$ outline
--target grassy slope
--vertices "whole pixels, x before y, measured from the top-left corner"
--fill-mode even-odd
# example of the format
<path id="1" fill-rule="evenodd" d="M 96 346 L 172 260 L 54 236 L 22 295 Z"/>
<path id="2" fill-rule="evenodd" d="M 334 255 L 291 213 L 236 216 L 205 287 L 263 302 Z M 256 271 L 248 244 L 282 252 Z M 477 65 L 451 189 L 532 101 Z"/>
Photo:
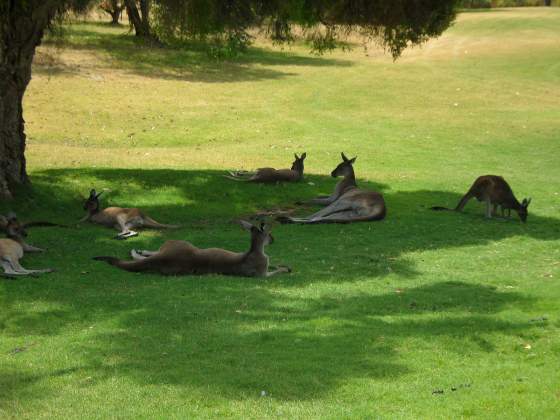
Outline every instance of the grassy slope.
<path id="1" fill-rule="evenodd" d="M 64 50 L 52 61 L 53 44 L 43 47 L 25 100 L 29 167 L 35 185 L 12 204 L 0 203 L 0 213 L 15 207 L 24 219 L 76 220 L 82 216 L 79 194 L 92 188 L 109 188 L 105 203 L 141 206 L 160 221 L 185 223 L 185 228 L 174 232 L 147 232 L 124 243 L 111 240 L 112 232 L 89 225 L 70 231 L 35 229 L 29 242 L 49 249 L 45 255 L 25 257 L 24 267 L 57 267 L 59 272 L 42 278 L 0 282 L 0 416 L 34 417 L 183 416 L 288 417 L 553 417 L 558 408 L 560 233 L 559 209 L 560 9 L 523 9 L 462 15 L 456 25 L 442 37 L 394 62 L 374 49 L 314 57 L 298 46 L 281 51 L 261 44 L 239 62 L 213 63 L 201 53 L 138 48 L 124 30 L 97 25 L 74 25 Z M 291 275 L 265 280 L 212 277 L 171 278 L 123 273 L 89 259 L 93 255 L 110 253 L 125 256 L 131 247 L 157 248 L 165 238 L 185 238 L 200 246 L 220 246 L 241 250 L 247 245 L 246 235 L 231 222 L 240 216 L 330 191 L 334 181 L 325 175 L 338 163 L 340 150 L 359 155 L 356 168 L 361 184 L 384 191 L 390 214 L 384 222 L 343 226 L 284 226 L 275 228 L 276 241 L 269 250 L 273 263 L 284 262 L 295 268 Z M 502 173 L 520 196 L 533 196 L 529 224 L 483 220 L 481 205 L 470 203 L 466 215 L 432 213 L 425 208 L 434 204 L 453 205 L 478 174 Z M 220 178 L 223 169 L 287 164 L 294 152 L 308 151 L 307 170 L 314 185 L 266 186 L 230 184 Z"/>

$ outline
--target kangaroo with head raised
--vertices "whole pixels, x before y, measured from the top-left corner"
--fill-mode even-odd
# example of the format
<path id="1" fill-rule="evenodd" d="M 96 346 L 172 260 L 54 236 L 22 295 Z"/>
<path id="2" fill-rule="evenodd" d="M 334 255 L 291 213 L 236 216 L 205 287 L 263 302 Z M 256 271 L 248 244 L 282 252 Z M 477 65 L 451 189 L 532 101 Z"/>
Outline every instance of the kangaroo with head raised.
<path id="1" fill-rule="evenodd" d="M 369 221 L 382 220 L 386 215 L 386 207 L 382 194 L 377 192 L 364 190 L 357 187 L 353 165 L 356 160 L 356 157 L 349 159 L 341 152 L 342 162 L 331 173 L 332 178 L 342 176 L 343 178 L 336 186 L 333 195 L 326 197 L 319 197 L 312 202 L 322 204 L 326 204 L 326 207 L 308 217 L 298 218 L 281 216 L 277 219 L 283 223 L 297 223 L 304 224 L 327 223 L 346 223 L 362 221 Z"/>
<path id="2" fill-rule="evenodd" d="M 94 258 L 128 271 L 139 272 L 155 272 L 166 275 L 181 275 L 208 274 L 212 273 L 248 277 L 269 277 L 275 274 L 290 272 L 290 267 L 280 266 L 269 272 L 269 259 L 264 251 L 265 247 L 273 242 L 273 238 L 268 228 L 263 224 L 259 227 L 254 226 L 250 223 L 241 220 L 242 227 L 251 232 L 251 245 L 249 250 L 241 253 L 233 252 L 224 249 L 214 248 L 200 249 L 186 241 L 172 240 L 167 241 L 156 251 L 143 251 L 131 250 L 132 260 L 125 261 L 114 257 L 102 256 Z"/>
<path id="3" fill-rule="evenodd" d="M 11 213 L 6 217 L 0 215 L 0 227 L 7 233 L 7 238 L 0 239 L 0 265 L 3 269 L 6 276 L 20 276 L 31 275 L 55 271 L 53 269 L 29 270 L 22 267 L 19 261 L 23 257 L 25 252 L 43 252 L 44 250 L 30 245 L 25 242 L 27 235 L 25 224 L 21 224 L 18 220 L 15 214 Z M 34 225 L 56 225 L 45 222 L 37 222 Z"/>
<path id="4" fill-rule="evenodd" d="M 258 183 L 298 182 L 303 179 L 304 169 L 304 161 L 306 157 L 306 153 L 302 153 L 301 157 L 294 153 L 295 159 L 290 170 L 289 169 L 259 168 L 256 172 L 247 172 L 243 171 L 229 172 L 229 176 L 226 175 L 226 178 L 240 181 Z"/>
<path id="5" fill-rule="evenodd" d="M 87 211 L 87 215 L 79 221 L 81 222 L 89 220 L 89 221 L 109 227 L 115 227 L 120 233 L 115 237 L 118 239 L 125 239 L 139 234 L 131 229 L 142 227 L 159 229 L 168 228 L 177 228 L 181 226 L 173 225 L 159 223 L 145 214 L 137 208 L 132 208 L 110 207 L 102 209 L 100 205 L 99 198 L 103 192 L 98 193 L 92 188 L 89 198 L 85 202 L 83 208 Z"/>
<path id="6" fill-rule="evenodd" d="M 467 192 L 461 199 L 454 210 L 445 207 L 435 206 L 430 209 L 435 210 L 441 210 L 462 211 L 470 199 L 475 198 L 479 201 L 486 203 L 486 209 L 485 214 L 487 218 L 491 218 L 492 216 L 497 214 L 498 207 L 500 207 L 502 217 L 506 211 L 509 218 L 512 210 L 516 210 L 522 222 L 526 222 L 528 214 L 528 207 L 532 198 L 525 199 L 520 203 L 515 197 L 511 188 L 503 177 L 494 175 L 486 175 L 478 177 Z"/>

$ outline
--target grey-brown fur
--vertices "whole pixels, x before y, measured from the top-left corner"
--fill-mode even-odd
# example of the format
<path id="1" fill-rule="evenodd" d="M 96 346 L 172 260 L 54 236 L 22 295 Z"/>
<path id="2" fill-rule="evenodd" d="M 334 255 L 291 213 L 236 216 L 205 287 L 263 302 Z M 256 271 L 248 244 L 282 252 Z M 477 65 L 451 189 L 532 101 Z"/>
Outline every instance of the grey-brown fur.
<path id="1" fill-rule="evenodd" d="M 304 161 L 306 157 L 306 153 L 302 153 L 301 157 L 294 153 L 295 159 L 290 169 L 258 168 L 256 172 L 243 172 L 245 171 L 229 172 L 230 175 L 226 175 L 226 178 L 238 181 L 258 183 L 298 182 L 302 180 L 304 173 Z"/>
<path id="2" fill-rule="evenodd" d="M 0 227 L 6 232 L 7 238 L 0 239 L 0 265 L 3 269 L 6 276 L 24 276 L 50 272 L 55 271 L 52 269 L 30 270 L 24 268 L 19 261 L 23 257 L 25 252 L 42 252 L 45 250 L 30 245 L 25 242 L 27 235 L 24 225 L 20 223 L 15 215 L 11 214 L 6 217 L 0 215 Z"/>
<path id="3" fill-rule="evenodd" d="M 309 216 L 302 218 L 287 217 L 283 216 L 277 219 L 283 223 L 297 223 L 304 224 L 327 223 L 348 223 L 362 221 L 367 221 L 382 220 L 386 215 L 386 207 L 382 194 L 377 192 L 358 189 L 353 168 L 356 157 L 349 159 L 341 152 L 342 162 L 331 173 L 332 177 L 343 176 L 343 179 L 337 184 L 333 193 L 329 196 L 318 197 L 310 202 L 312 203 L 326 205 L 323 209 Z"/>
<path id="4" fill-rule="evenodd" d="M 141 272 L 148 271 L 168 275 L 179 275 L 208 274 L 212 273 L 248 277 L 268 277 L 278 273 L 288 272 L 292 271 L 288 267 L 280 266 L 275 271 L 269 271 L 269 260 L 263 248 L 274 241 L 268 229 L 263 225 L 256 227 L 247 222 L 241 221 L 243 228 L 251 232 L 251 247 L 247 252 L 239 253 L 217 248 L 201 249 L 186 241 L 173 240 L 167 241 L 156 251 L 131 251 L 132 260 L 127 261 L 104 256 L 94 258 L 128 271 Z"/>
<path id="5" fill-rule="evenodd" d="M 511 188 L 503 177 L 494 175 L 485 175 L 477 178 L 465 195 L 461 199 L 454 210 L 438 206 L 432 207 L 433 210 L 447 210 L 462 211 L 470 199 L 475 198 L 479 201 L 486 203 L 485 217 L 489 218 L 496 214 L 499 206 L 503 217 L 506 213 L 508 218 L 512 210 L 516 211 L 520 217 L 521 221 L 526 222 L 528 214 L 528 206 L 531 202 L 531 198 L 525 199 L 520 203 L 516 198 Z"/>
<path id="6" fill-rule="evenodd" d="M 141 227 L 158 229 L 171 228 L 177 228 L 181 226 L 173 225 L 159 223 L 147 215 L 137 208 L 132 208 L 110 207 L 103 209 L 100 207 L 99 197 L 103 192 L 98 193 L 93 189 L 90 193 L 89 197 L 85 202 L 83 207 L 88 213 L 80 222 L 89 220 L 94 223 L 109 227 L 113 227 L 120 232 L 116 237 L 118 239 L 125 239 L 138 234 L 133 229 Z"/>

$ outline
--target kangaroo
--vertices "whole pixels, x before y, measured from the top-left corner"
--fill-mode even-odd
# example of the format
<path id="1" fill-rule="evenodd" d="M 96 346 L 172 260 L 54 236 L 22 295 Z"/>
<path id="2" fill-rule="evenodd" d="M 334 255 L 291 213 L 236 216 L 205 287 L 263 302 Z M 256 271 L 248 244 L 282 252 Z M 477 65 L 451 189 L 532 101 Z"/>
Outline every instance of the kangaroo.
<path id="1" fill-rule="evenodd" d="M 238 181 L 261 183 L 293 182 L 297 182 L 303 179 L 304 167 L 304 161 L 306 157 L 306 153 L 303 153 L 299 158 L 297 154 L 294 154 L 295 160 L 292 165 L 291 169 L 260 168 L 255 172 L 238 171 L 234 172 L 229 172 L 230 175 L 224 177 Z"/>
<path id="2" fill-rule="evenodd" d="M 500 207 L 502 218 L 507 211 L 507 217 L 510 217 L 512 208 L 517 212 L 522 222 L 526 222 L 528 215 L 528 207 L 532 198 L 526 198 L 520 203 L 515 197 L 511 188 L 503 177 L 494 175 L 485 175 L 477 178 L 465 195 L 461 199 L 454 209 L 437 206 L 430 208 L 433 210 L 439 210 L 462 211 L 470 199 L 475 198 L 479 201 L 484 201 L 486 205 L 485 217 L 490 218 L 497 213 L 497 208 Z"/>
<path id="3" fill-rule="evenodd" d="M 332 196 L 319 197 L 312 202 L 326 205 L 326 207 L 308 217 L 300 218 L 281 216 L 276 219 L 283 223 L 315 224 L 318 223 L 349 223 L 353 222 L 382 220 L 386 215 L 386 207 L 382 194 L 372 191 L 362 190 L 357 187 L 353 165 L 356 160 L 356 157 L 349 159 L 341 152 L 342 162 L 331 173 L 332 177 L 344 176 L 343 180 L 338 183 Z"/>
<path id="4" fill-rule="evenodd" d="M 212 273 L 248 277 L 268 277 L 280 273 L 292 272 L 289 267 L 281 266 L 272 271 L 268 271 L 269 265 L 269 259 L 263 248 L 274 241 L 269 229 L 265 227 L 264 223 L 257 227 L 246 221 L 241 221 L 242 228 L 251 232 L 251 246 L 248 252 L 238 253 L 218 248 L 199 249 L 187 241 L 170 240 L 165 242 L 157 251 L 131 250 L 132 261 L 126 261 L 107 256 L 94 257 L 95 260 L 105 261 L 112 265 L 128 271 L 139 272 L 149 271 L 167 275 L 208 274 Z"/>
<path id="5" fill-rule="evenodd" d="M 133 228 L 143 227 L 159 229 L 166 228 L 179 228 L 179 225 L 162 224 L 149 217 L 137 208 L 132 208 L 110 207 L 103 209 L 100 208 L 99 197 L 103 192 L 98 193 L 92 188 L 89 198 L 85 202 L 83 208 L 89 213 L 78 222 L 88 221 L 110 227 L 115 227 L 120 233 L 114 238 L 119 239 L 126 239 L 130 237 L 139 235 L 136 231 L 130 230 Z"/>
<path id="6" fill-rule="evenodd" d="M 14 213 L 7 216 L 9 217 L 0 216 L 0 226 L 4 229 L 7 234 L 8 238 L 0 239 L 0 266 L 3 268 L 5 276 L 18 276 L 33 275 L 41 273 L 46 273 L 54 271 L 53 269 L 29 270 L 22 267 L 19 261 L 23 257 L 25 252 L 43 252 L 44 250 L 30 245 L 26 243 L 24 238 L 28 236 L 24 225 L 19 222 Z"/>
<path id="7" fill-rule="evenodd" d="M 326 206 L 331 204 L 339 198 L 348 190 L 357 187 L 357 186 L 353 170 L 348 176 L 344 176 L 336 185 L 334 190 L 332 194 L 328 196 L 320 196 L 304 202 L 300 201 L 295 204 L 316 204 Z M 340 153 L 344 163 L 349 161 L 352 165 L 355 162 L 356 158 L 350 159 L 347 158 L 344 153 Z M 330 175 L 335 177 L 340 175 L 334 175 L 334 173 L 338 167 Z"/>

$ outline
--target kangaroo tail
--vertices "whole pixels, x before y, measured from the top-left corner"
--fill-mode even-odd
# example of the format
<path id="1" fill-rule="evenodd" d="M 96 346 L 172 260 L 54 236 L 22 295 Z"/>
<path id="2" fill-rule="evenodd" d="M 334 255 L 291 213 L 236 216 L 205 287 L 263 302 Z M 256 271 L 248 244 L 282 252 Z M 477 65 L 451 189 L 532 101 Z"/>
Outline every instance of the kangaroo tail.
<path id="1" fill-rule="evenodd" d="M 282 224 L 286 224 L 295 223 L 295 220 L 292 218 L 288 216 L 281 215 L 276 217 L 275 220 Z"/>
<path id="2" fill-rule="evenodd" d="M 129 271 L 136 272 L 145 271 L 149 269 L 150 265 L 145 262 L 145 260 L 126 261 L 118 259 L 119 258 L 108 256 L 97 256 L 92 259 L 99 261 L 104 261 L 111 265 L 115 266 L 124 270 Z"/>
<path id="3" fill-rule="evenodd" d="M 161 228 L 174 229 L 182 227 L 180 226 L 182 225 L 163 224 L 158 222 L 151 218 L 147 216 L 143 216 L 143 226 L 151 228 Z"/>
<path id="4" fill-rule="evenodd" d="M 446 207 L 438 206 L 434 206 L 429 209 L 436 211 L 455 211 L 455 209 L 448 208 Z"/>
<path id="5" fill-rule="evenodd" d="M 57 227 L 64 227 L 66 228 L 70 226 L 62 224 L 61 224 L 43 221 L 37 221 L 35 222 L 29 222 L 25 224 L 24 223 L 24 228 L 37 227 L 48 227 L 52 226 Z"/>
<path id="6" fill-rule="evenodd" d="M 100 261 L 104 261 L 110 264 L 111 265 L 118 265 L 116 264 L 120 261 L 118 258 L 109 256 L 97 256 L 93 257 L 93 260 Z"/>

